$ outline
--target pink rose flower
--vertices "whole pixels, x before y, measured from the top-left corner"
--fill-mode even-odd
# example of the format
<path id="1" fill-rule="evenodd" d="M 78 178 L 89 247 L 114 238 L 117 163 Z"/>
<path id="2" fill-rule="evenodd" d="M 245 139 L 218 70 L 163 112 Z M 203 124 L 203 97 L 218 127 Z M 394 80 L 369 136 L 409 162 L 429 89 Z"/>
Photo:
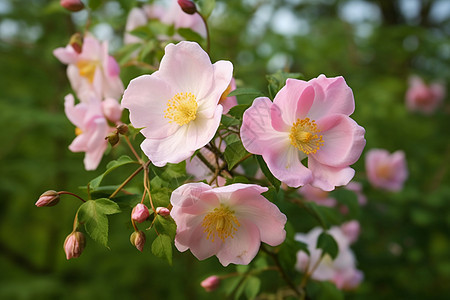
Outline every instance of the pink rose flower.
<path id="1" fill-rule="evenodd" d="M 426 114 L 432 114 L 436 109 L 442 102 L 445 96 L 445 86 L 440 83 L 433 83 L 427 86 L 420 77 L 416 76 L 412 76 L 409 80 L 409 87 L 406 94 L 406 104 L 408 109 L 412 111 L 419 111 Z"/>
<path id="2" fill-rule="evenodd" d="M 213 188 L 203 183 L 189 183 L 181 186 L 172 193 L 170 202 L 173 206 L 171 214 L 177 225 L 177 230 L 175 240 L 175 245 L 179 251 L 183 252 L 189 249 L 197 259 L 202 260 L 216 255 L 222 265 L 226 266 L 231 263 L 238 264 L 249 264 L 259 251 L 260 243 L 264 242 L 272 246 L 277 246 L 284 241 L 286 233 L 284 227 L 287 218 L 276 206 L 261 195 L 267 188 L 251 184 L 234 184 L 222 187 Z"/>
<path id="3" fill-rule="evenodd" d="M 402 189 L 404 183 L 408 176 L 408 172 L 404 152 L 399 150 L 391 154 L 386 150 L 382 149 L 372 149 L 366 153 L 365 160 L 365 164 L 368 180 L 374 187 L 391 191 L 398 191 Z"/>
<path id="4" fill-rule="evenodd" d="M 84 38 L 81 53 L 77 53 L 70 44 L 64 48 L 58 48 L 54 50 L 53 54 L 63 63 L 68 65 L 67 74 L 72 87 L 80 100 L 84 101 L 90 94 L 94 93 L 101 98 L 110 98 L 119 99 L 122 95 L 124 87 L 119 75 L 119 66 L 113 57 L 108 54 L 108 42 L 101 43 L 91 35 L 87 34 Z"/>
<path id="5" fill-rule="evenodd" d="M 322 250 L 316 248 L 318 236 L 322 233 L 322 229 L 317 227 L 313 229 L 307 234 L 296 233 L 295 239 L 307 244 L 310 255 L 309 257 L 305 252 L 301 251 L 297 252 L 297 258 L 296 269 L 302 272 L 312 272 L 311 278 L 321 281 L 330 281 L 336 284 L 339 289 L 352 289 L 357 287 L 363 278 L 362 272 L 356 269 L 356 260 L 354 255 L 349 246 L 352 243 L 340 227 L 334 225 L 328 232 L 337 242 L 339 250 L 337 257 L 333 260 L 327 253 L 321 258 L 322 254 Z M 318 262 L 317 268 L 314 271 L 313 269 Z"/>
<path id="6" fill-rule="evenodd" d="M 227 61 L 218 61 L 212 65 L 208 56 L 196 42 L 181 42 L 176 45 L 172 44 L 166 45 L 165 54 L 161 61 L 159 70 L 150 75 L 144 75 L 132 80 L 124 93 L 122 107 L 129 109 L 131 122 L 135 128 L 144 128 L 140 131 L 146 138 L 140 146 L 155 166 L 161 167 L 168 163 L 178 163 L 190 157 L 194 152 L 207 144 L 214 136 L 220 123 L 222 111 L 222 106 L 218 104 L 221 95 L 231 81 L 233 68 L 232 64 Z"/>
<path id="7" fill-rule="evenodd" d="M 74 96 L 70 94 L 65 97 L 65 112 L 68 119 L 77 127 L 75 131 L 77 136 L 68 148 L 73 152 L 85 152 L 84 164 L 86 170 L 95 170 L 98 166 L 107 147 L 108 142 L 104 139 L 115 129 L 108 126 L 108 123 L 103 114 L 102 110 L 101 101 L 94 97 L 88 102 L 84 102 L 74 105 Z"/>
<path id="8" fill-rule="evenodd" d="M 322 75 L 307 82 L 302 80 L 288 79 L 285 86 L 279 91 L 272 103 L 268 98 L 262 97 L 255 99 L 251 107 L 244 113 L 241 131 L 241 136 L 244 147 L 251 153 L 262 155 L 273 175 L 281 181 L 292 187 L 298 187 L 308 184 L 326 191 L 331 191 L 337 186 L 345 185 L 354 177 L 354 170 L 348 166 L 357 161 L 365 145 L 364 134 L 365 130 L 349 117 L 354 111 L 354 104 L 353 93 L 342 77 L 330 78 Z M 301 161 L 308 157 L 308 167 L 304 166 Z"/>

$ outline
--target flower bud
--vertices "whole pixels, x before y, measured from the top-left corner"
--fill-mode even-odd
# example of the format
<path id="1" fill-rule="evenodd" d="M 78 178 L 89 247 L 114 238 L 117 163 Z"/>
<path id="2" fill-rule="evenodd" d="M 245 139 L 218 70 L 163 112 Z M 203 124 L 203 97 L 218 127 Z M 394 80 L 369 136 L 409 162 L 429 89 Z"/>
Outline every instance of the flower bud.
<path id="1" fill-rule="evenodd" d="M 84 5 L 81 0 L 60 0 L 60 5 L 66 9 L 70 11 L 75 12 L 82 10 L 84 7 Z"/>
<path id="2" fill-rule="evenodd" d="M 214 276 L 211 276 L 202 281 L 200 284 L 207 292 L 209 292 L 213 291 L 219 287 L 220 283 L 220 279 L 218 276 L 212 275 Z"/>
<path id="3" fill-rule="evenodd" d="M 190 0 L 179 0 L 177 1 L 179 5 L 183 11 L 184 12 L 191 15 L 195 14 L 197 11 L 196 6 L 194 2 Z"/>
<path id="4" fill-rule="evenodd" d="M 59 202 L 60 198 L 59 194 L 55 191 L 54 190 L 51 190 L 44 192 L 39 198 L 37 202 L 34 204 L 38 207 L 47 206 L 53 206 L 57 204 Z"/>
<path id="5" fill-rule="evenodd" d="M 118 132 L 113 132 L 115 133 L 111 133 L 104 139 L 107 139 L 109 143 L 111 146 L 115 146 L 119 141 L 119 137 L 117 133 Z"/>
<path id="6" fill-rule="evenodd" d="M 147 207 L 144 204 L 140 203 L 133 208 L 132 215 L 132 219 L 136 222 L 141 223 L 145 221 L 149 216 L 149 211 Z"/>
<path id="7" fill-rule="evenodd" d="M 164 217 L 170 215 L 170 210 L 168 208 L 164 207 L 157 207 L 156 210 L 156 214 L 160 215 Z"/>
<path id="8" fill-rule="evenodd" d="M 143 231 L 134 231 L 130 237 L 130 241 L 132 245 L 136 247 L 138 250 L 142 252 L 146 241 L 146 237 Z"/>
<path id="9" fill-rule="evenodd" d="M 69 43 L 72 47 L 76 53 L 80 54 L 82 52 L 83 40 L 83 39 L 80 33 L 76 33 L 72 35 L 69 41 Z"/>
<path id="10" fill-rule="evenodd" d="M 84 234 L 80 232 L 76 231 L 70 234 L 65 240 L 64 245 L 64 249 L 66 256 L 67 259 L 75 258 L 79 257 L 84 249 L 86 242 L 86 240 Z"/>
<path id="11" fill-rule="evenodd" d="M 128 133 L 128 129 L 129 130 L 127 125 L 125 124 L 121 124 L 116 127 L 118 128 L 116 128 L 118 133 L 120 134 L 125 135 Z"/>

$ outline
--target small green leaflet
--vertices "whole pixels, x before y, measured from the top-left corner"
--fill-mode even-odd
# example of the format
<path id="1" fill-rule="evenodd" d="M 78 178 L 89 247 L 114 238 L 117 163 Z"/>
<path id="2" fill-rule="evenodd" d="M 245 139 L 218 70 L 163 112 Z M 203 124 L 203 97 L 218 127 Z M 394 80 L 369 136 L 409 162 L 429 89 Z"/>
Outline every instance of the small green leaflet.
<path id="1" fill-rule="evenodd" d="M 215 0 L 199 0 L 195 2 L 197 2 L 200 12 L 205 19 L 208 19 L 214 9 L 215 5 Z"/>
<path id="2" fill-rule="evenodd" d="M 159 234 L 155 239 L 152 244 L 152 253 L 156 256 L 160 258 L 167 259 L 168 263 L 172 266 L 172 240 L 169 236 L 164 234 Z"/>
<path id="3" fill-rule="evenodd" d="M 245 157 L 248 153 L 244 147 L 241 141 L 237 141 L 227 145 L 227 146 L 224 152 L 224 157 L 227 163 L 230 170 Z"/>
<path id="4" fill-rule="evenodd" d="M 252 88 L 236 88 L 236 89 L 230 92 L 227 97 L 237 96 L 244 95 L 249 95 L 257 97 L 262 96 L 264 96 L 264 92 L 263 94 L 260 90 Z"/>
<path id="5" fill-rule="evenodd" d="M 338 245 L 333 237 L 329 234 L 325 232 L 322 232 L 318 238 L 316 248 L 321 249 L 322 249 L 322 257 L 326 254 L 330 255 L 332 259 L 335 259 L 338 254 L 339 249 Z"/>
<path id="6" fill-rule="evenodd" d="M 137 164 L 137 162 L 132 160 L 130 157 L 124 155 L 119 158 L 119 159 L 112 161 L 107 165 L 107 169 L 104 173 L 90 181 L 89 185 L 90 189 L 95 190 L 99 187 L 101 182 L 106 175 L 111 172 L 115 169 L 121 166 L 134 163 Z"/>

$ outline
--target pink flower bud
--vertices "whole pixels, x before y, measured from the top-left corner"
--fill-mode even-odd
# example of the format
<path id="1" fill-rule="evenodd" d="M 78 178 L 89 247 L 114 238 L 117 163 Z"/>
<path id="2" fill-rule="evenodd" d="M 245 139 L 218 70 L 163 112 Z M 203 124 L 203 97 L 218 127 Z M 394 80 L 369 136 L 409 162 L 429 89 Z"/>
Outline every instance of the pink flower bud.
<path id="1" fill-rule="evenodd" d="M 64 250 L 66 254 L 66 257 L 68 260 L 72 258 L 76 258 L 80 256 L 85 247 L 86 241 L 84 234 L 80 232 L 76 231 L 70 234 L 65 240 L 64 245 Z"/>
<path id="2" fill-rule="evenodd" d="M 212 275 L 214 276 L 211 276 L 202 281 L 200 284 L 207 292 L 209 292 L 213 291 L 219 287 L 220 283 L 220 279 L 218 276 Z"/>
<path id="3" fill-rule="evenodd" d="M 34 204 L 38 207 L 47 206 L 53 206 L 57 204 L 59 202 L 60 198 L 59 194 L 55 191 L 54 190 L 51 190 L 44 192 L 39 198 L 37 202 Z"/>
<path id="4" fill-rule="evenodd" d="M 350 242 L 350 243 L 354 243 L 358 238 L 360 231 L 360 225 L 358 221 L 354 220 L 352 220 L 341 225 L 341 228 L 345 236 L 347 236 Z"/>
<path id="5" fill-rule="evenodd" d="M 84 7 L 84 5 L 81 0 L 60 0 L 60 5 L 66 9 L 70 11 L 75 12 L 82 10 Z"/>
<path id="6" fill-rule="evenodd" d="M 197 12 L 196 6 L 194 2 L 190 0 L 179 0 L 177 1 L 182 10 L 187 14 L 193 15 L 194 14 Z"/>
<path id="7" fill-rule="evenodd" d="M 157 207 L 156 210 L 156 214 L 163 216 L 167 216 L 170 215 L 170 210 L 168 208 L 164 207 Z"/>
<path id="8" fill-rule="evenodd" d="M 132 219 L 136 222 L 141 223 L 145 221 L 149 216 L 149 211 L 147 207 L 144 204 L 140 203 L 133 208 L 132 215 Z"/>
<path id="9" fill-rule="evenodd" d="M 112 98 L 106 98 L 105 100 L 101 102 L 103 114 L 110 121 L 115 123 L 120 121 L 122 114 L 122 109 L 118 101 Z"/>
<path id="10" fill-rule="evenodd" d="M 146 241 L 146 237 L 143 231 L 134 231 L 130 237 L 130 241 L 132 245 L 136 247 L 138 250 L 142 252 Z"/>

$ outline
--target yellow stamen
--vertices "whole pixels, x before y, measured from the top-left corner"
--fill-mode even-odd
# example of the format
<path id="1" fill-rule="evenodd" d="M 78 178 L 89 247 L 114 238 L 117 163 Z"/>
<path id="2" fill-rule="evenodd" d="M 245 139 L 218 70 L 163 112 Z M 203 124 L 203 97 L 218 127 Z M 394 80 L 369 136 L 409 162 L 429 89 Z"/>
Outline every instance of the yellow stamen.
<path id="1" fill-rule="evenodd" d="M 304 119 L 299 119 L 295 122 L 291 128 L 289 137 L 292 145 L 298 149 L 306 154 L 316 153 L 324 143 L 322 136 L 317 135 L 317 133 L 320 133 L 314 120 L 310 120 L 308 117 Z"/>
<path id="2" fill-rule="evenodd" d="M 390 178 L 392 174 L 392 169 L 389 165 L 385 164 L 380 164 L 376 169 L 376 173 L 378 177 L 386 179 L 390 179 Z"/>
<path id="3" fill-rule="evenodd" d="M 220 98 L 219 103 L 220 104 L 227 99 L 228 95 L 231 91 L 231 83 L 230 83 L 227 88 L 222 94 Z"/>
<path id="4" fill-rule="evenodd" d="M 75 128 L 75 133 L 77 136 L 82 134 L 84 132 L 78 127 Z"/>
<path id="5" fill-rule="evenodd" d="M 234 212 L 227 207 L 221 204 L 219 208 L 216 208 L 211 212 L 206 215 L 203 220 L 202 225 L 205 229 L 204 230 L 207 234 L 207 240 L 211 237 L 211 241 L 214 242 L 216 235 L 224 242 L 229 237 L 233 238 L 233 236 L 237 231 L 240 226 L 239 222 L 234 214 Z"/>
<path id="6" fill-rule="evenodd" d="M 93 83 L 95 72 L 97 67 L 99 63 L 97 61 L 87 60 L 80 60 L 77 64 L 77 68 L 78 66 L 80 76 L 87 78 L 90 83 Z"/>
<path id="7" fill-rule="evenodd" d="M 165 111 L 165 116 L 163 117 L 170 119 L 169 123 L 176 122 L 180 127 L 196 119 L 198 106 L 195 95 L 191 93 L 187 92 L 188 93 L 178 93 L 172 98 L 167 102 L 167 108 Z"/>

